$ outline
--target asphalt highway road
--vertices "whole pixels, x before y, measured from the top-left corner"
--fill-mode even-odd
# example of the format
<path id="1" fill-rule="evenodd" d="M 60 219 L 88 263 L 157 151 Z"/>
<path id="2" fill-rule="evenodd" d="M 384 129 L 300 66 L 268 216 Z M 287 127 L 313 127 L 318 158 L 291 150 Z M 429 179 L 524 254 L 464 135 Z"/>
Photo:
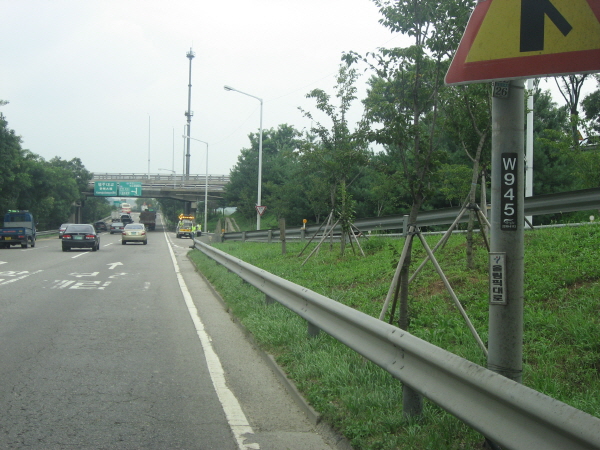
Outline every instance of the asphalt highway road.
<path id="1" fill-rule="evenodd" d="M 191 240 L 178 238 L 159 227 L 149 234 L 148 245 L 136 244 L 121 245 L 121 236 L 102 232 L 99 251 L 81 250 L 63 251 L 57 237 L 38 240 L 35 248 L 0 249 L 0 449 L 208 449 L 321 450 L 334 448 L 332 442 L 317 432 L 231 318 L 186 257 Z"/>

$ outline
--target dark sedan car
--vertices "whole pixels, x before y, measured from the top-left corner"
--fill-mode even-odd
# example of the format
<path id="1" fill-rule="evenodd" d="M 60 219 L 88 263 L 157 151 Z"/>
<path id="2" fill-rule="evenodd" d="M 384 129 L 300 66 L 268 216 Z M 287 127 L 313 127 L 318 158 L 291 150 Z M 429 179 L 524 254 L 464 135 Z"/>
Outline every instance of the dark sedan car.
<path id="1" fill-rule="evenodd" d="M 103 221 L 98 221 L 94 223 L 94 228 L 95 228 L 97 232 L 106 231 L 107 231 L 107 226 L 105 222 Z"/>
<path id="2" fill-rule="evenodd" d="M 65 230 L 62 239 L 62 251 L 68 251 L 74 248 L 89 248 L 93 251 L 96 251 L 100 249 L 100 239 L 93 225 L 89 224 L 69 224 Z"/>
<path id="3" fill-rule="evenodd" d="M 121 222 L 112 222 L 110 226 L 110 234 L 117 233 L 122 233 L 125 226 L 126 225 Z"/>

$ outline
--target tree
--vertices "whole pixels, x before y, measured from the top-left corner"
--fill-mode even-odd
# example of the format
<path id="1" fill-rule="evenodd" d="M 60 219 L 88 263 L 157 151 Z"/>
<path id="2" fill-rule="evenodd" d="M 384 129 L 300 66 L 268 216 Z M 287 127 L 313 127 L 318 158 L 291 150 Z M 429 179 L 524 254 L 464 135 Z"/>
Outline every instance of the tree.
<path id="1" fill-rule="evenodd" d="M 398 181 L 402 182 L 411 202 L 408 224 L 415 224 L 419 212 L 427 197 L 431 195 L 432 175 L 440 158 L 440 127 L 439 120 L 440 92 L 452 52 L 457 48 L 469 15 L 474 4 L 473 0 L 396 0 L 373 0 L 383 16 L 380 22 L 394 32 L 399 32 L 412 38 L 413 44 L 406 48 L 384 49 L 365 58 L 352 53 L 345 55 L 346 61 L 354 62 L 360 59 L 367 62 L 377 75 L 370 79 L 368 97 L 364 102 L 366 120 L 376 128 L 368 133 L 372 140 L 381 144 L 389 151 L 396 152 L 401 163 L 402 174 Z M 405 250 L 406 257 L 400 269 L 398 285 L 400 289 L 400 316 L 398 322 L 399 327 L 406 330 L 409 326 L 408 303 L 408 278 L 412 249 L 412 239 L 407 239 Z M 421 414 L 422 406 L 417 394 L 405 385 L 403 399 L 405 415 Z"/>
<path id="2" fill-rule="evenodd" d="M 489 86 L 482 84 L 474 84 L 467 86 L 460 86 L 446 89 L 444 93 L 445 124 L 447 132 L 451 137 L 464 151 L 472 166 L 470 180 L 466 177 L 460 179 L 468 183 L 463 195 L 468 195 L 468 200 L 471 207 L 469 211 L 469 221 L 467 231 L 467 242 L 466 253 L 467 265 L 468 269 L 474 269 L 473 253 L 474 239 L 473 232 L 474 228 L 475 212 L 472 208 L 476 201 L 477 187 L 481 172 L 482 165 L 489 165 L 491 153 L 491 96 Z M 460 165 L 452 168 L 451 173 L 464 173 L 464 166 Z M 459 183 L 444 183 L 444 186 L 453 186 Z M 461 203 L 465 197 L 455 197 Z"/>
<path id="3" fill-rule="evenodd" d="M 311 130 L 318 138 L 318 142 L 307 142 L 301 149 L 301 159 L 305 171 L 309 172 L 314 176 L 319 176 L 322 180 L 321 186 L 327 189 L 330 211 L 335 210 L 339 206 L 338 214 L 344 234 L 350 231 L 353 207 L 353 202 L 347 191 L 368 161 L 368 151 L 362 130 L 350 131 L 347 114 L 355 98 L 356 90 L 355 84 L 357 77 L 357 71 L 343 64 L 339 68 L 335 88 L 338 105 L 332 104 L 331 97 L 321 89 L 314 89 L 306 96 L 316 100 L 316 109 L 325 114 L 331 122 L 331 126 L 326 126 L 315 120 L 313 113 L 301 110 L 306 117 L 315 122 Z M 341 255 L 345 250 L 345 239 L 341 240 Z"/>
<path id="4" fill-rule="evenodd" d="M 555 81 L 559 90 L 565 101 L 570 115 L 570 125 L 572 142 L 573 148 L 579 147 L 580 135 L 578 128 L 580 123 L 579 110 L 579 104 L 584 83 L 591 78 L 591 74 L 574 74 L 572 75 L 555 77 Z"/>
<path id="5" fill-rule="evenodd" d="M 104 197 L 89 197 L 83 202 L 82 213 L 82 222 L 87 223 L 92 223 L 108 216 L 109 216 L 113 208 L 112 207 L 108 199 Z"/>
<path id="6" fill-rule="evenodd" d="M 292 180 L 297 181 L 294 176 L 297 163 L 296 152 L 301 145 L 300 134 L 294 127 L 284 124 L 275 129 L 263 130 L 263 160 L 262 183 L 262 196 L 266 205 L 279 217 L 283 217 L 289 214 L 296 205 L 300 204 L 301 189 L 294 190 L 292 186 L 285 186 Z M 237 207 L 237 211 L 249 219 L 256 216 L 256 209 L 258 170 L 258 159 L 259 135 L 252 132 L 249 136 L 251 148 L 242 149 L 237 162 L 230 174 L 230 180 L 226 188 L 225 197 L 229 205 Z"/>
<path id="7" fill-rule="evenodd" d="M 600 75 L 594 75 L 597 85 L 597 89 L 585 97 L 582 101 L 582 108 L 585 114 L 585 118 L 590 122 L 590 130 L 593 134 L 590 139 L 593 143 L 597 143 L 600 135 Z"/>
<path id="8" fill-rule="evenodd" d="M 20 163 L 22 158 L 21 141 L 20 137 L 15 134 L 14 130 L 8 128 L 8 123 L 3 115 L 0 113 L 0 161 L 2 161 L 2 170 L 0 170 L 0 211 L 3 212 L 9 209 L 16 208 L 15 199 L 19 190 L 19 186 L 17 181 L 18 175 L 21 171 Z M 7 101 L 0 101 L 0 106 L 7 104 Z"/>

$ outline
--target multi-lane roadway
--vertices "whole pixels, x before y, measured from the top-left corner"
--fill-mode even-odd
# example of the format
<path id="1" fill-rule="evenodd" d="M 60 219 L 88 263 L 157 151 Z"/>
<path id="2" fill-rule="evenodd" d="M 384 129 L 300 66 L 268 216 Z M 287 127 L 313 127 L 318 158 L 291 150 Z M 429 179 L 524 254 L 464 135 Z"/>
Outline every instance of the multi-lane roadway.
<path id="1" fill-rule="evenodd" d="M 332 448 L 302 413 L 199 275 L 186 257 L 191 240 L 178 238 L 159 227 L 149 234 L 148 245 L 136 244 L 121 245 L 121 236 L 102 232 L 99 251 L 79 250 L 63 252 L 58 238 L 39 239 L 35 248 L 15 248 L 0 250 L 0 449 L 272 449 L 317 450 Z"/>

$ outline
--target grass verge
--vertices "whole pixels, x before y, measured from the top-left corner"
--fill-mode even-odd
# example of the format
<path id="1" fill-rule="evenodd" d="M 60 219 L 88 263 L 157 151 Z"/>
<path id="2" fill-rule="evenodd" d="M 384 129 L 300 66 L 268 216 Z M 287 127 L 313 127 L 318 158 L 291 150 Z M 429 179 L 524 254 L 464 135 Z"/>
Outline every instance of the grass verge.
<path id="1" fill-rule="evenodd" d="M 190 254 L 191 259 L 222 296 L 231 310 L 265 350 L 272 354 L 313 407 L 333 426 L 349 439 L 356 450 L 419 449 L 458 449 L 481 448 L 482 436 L 436 406 L 426 401 L 424 417 L 415 421 L 404 421 L 401 412 L 401 384 L 387 373 L 322 332 L 317 338 L 309 339 L 304 321 L 280 305 L 265 305 L 263 294 L 194 249 Z M 543 229 L 525 233 L 524 384 L 600 418 L 600 266 L 597 255 L 600 242 L 600 225 L 590 224 L 582 227 Z M 362 243 L 367 257 L 353 255 L 351 251 L 341 258 L 337 247 L 332 251 L 324 247 L 303 266 L 297 255 L 304 244 L 288 242 L 286 255 L 281 255 L 281 246 L 274 244 L 227 242 L 216 247 L 249 263 L 378 318 L 404 241 L 373 237 Z M 410 333 L 476 363 L 485 366 L 485 359 L 432 267 L 429 263 L 410 287 Z M 482 245 L 475 251 L 476 268 L 469 272 L 465 267 L 465 238 L 456 234 L 436 256 L 483 341 L 487 341 L 488 311 L 487 252 Z M 419 242 L 414 241 L 413 270 L 426 255 Z M 440 236 L 428 236 L 428 244 L 434 246 Z"/>

